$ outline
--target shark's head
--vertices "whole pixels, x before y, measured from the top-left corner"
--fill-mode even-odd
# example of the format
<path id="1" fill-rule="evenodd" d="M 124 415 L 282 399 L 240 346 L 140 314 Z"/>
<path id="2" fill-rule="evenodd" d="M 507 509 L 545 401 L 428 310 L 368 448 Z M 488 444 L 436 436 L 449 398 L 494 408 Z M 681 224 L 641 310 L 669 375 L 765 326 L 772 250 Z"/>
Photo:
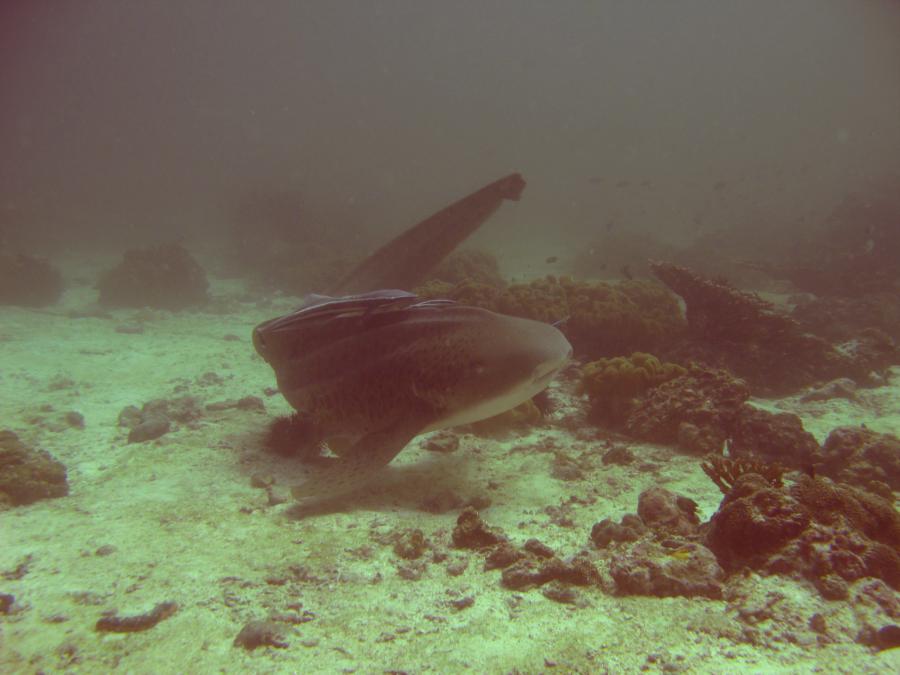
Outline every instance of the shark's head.
<path id="1" fill-rule="evenodd" d="M 431 429 L 441 428 L 478 421 L 504 412 L 526 401 L 545 389 L 555 374 L 568 363 L 572 356 L 572 347 L 563 334 L 554 326 L 541 322 L 499 314 L 473 308 L 464 308 L 474 316 L 470 330 L 462 330 L 445 356 L 457 371 L 452 388 L 446 392 L 445 405 L 449 415 L 432 424 Z"/>

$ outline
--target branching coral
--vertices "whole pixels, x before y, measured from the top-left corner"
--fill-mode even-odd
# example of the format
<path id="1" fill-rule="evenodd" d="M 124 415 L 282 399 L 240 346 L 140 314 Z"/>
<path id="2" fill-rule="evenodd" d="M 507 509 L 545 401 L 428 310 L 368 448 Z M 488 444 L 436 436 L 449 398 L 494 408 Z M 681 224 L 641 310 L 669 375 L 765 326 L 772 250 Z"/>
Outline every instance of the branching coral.
<path id="1" fill-rule="evenodd" d="M 719 488 L 723 494 L 729 494 L 739 476 L 752 473 L 760 475 L 769 482 L 771 486 L 778 488 L 783 486 L 782 476 L 785 470 L 779 463 L 768 464 L 758 460 L 742 458 L 738 459 L 732 459 L 719 455 L 710 455 L 707 460 L 701 463 L 701 467 L 706 474 Z"/>
<path id="2" fill-rule="evenodd" d="M 855 373 L 852 361 L 841 354 L 825 340 L 803 332 L 798 323 L 771 304 L 755 295 L 739 291 L 726 283 L 705 279 L 685 268 L 668 263 L 655 262 L 651 265 L 654 274 L 685 301 L 689 340 L 682 355 L 709 364 L 724 366 L 747 381 L 757 391 L 768 393 L 789 393 L 818 380 L 826 380 Z"/>

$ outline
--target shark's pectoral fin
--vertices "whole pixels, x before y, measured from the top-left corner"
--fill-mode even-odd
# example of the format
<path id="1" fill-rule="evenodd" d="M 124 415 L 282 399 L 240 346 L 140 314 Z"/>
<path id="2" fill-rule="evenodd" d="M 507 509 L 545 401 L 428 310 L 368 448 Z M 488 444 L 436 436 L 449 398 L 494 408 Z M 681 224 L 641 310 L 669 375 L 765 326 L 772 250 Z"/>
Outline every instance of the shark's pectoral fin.
<path id="1" fill-rule="evenodd" d="M 306 481 L 292 488 L 294 498 L 301 501 L 335 497 L 355 491 L 372 482 L 378 474 L 425 426 L 420 424 L 413 425 L 405 422 L 396 424 L 389 429 L 373 432 L 362 437 L 355 444 L 325 466 L 309 468 Z"/>

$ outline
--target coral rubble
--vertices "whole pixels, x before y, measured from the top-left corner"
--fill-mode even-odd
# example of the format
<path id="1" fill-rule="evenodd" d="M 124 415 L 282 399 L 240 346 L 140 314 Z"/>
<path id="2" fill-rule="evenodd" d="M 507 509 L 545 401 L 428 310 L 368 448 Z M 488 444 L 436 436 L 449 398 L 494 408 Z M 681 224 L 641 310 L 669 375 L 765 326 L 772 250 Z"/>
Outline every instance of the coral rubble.
<path id="1" fill-rule="evenodd" d="M 610 557 L 609 571 L 619 593 L 628 595 L 673 596 L 721 598 L 723 593 L 724 572 L 713 554 L 699 539 L 700 521 L 696 514 L 697 505 L 692 500 L 656 486 L 641 493 L 638 504 L 638 513 L 625 515 L 619 525 L 607 519 L 593 525 L 591 539 L 598 549 L 606 550 Z"/>

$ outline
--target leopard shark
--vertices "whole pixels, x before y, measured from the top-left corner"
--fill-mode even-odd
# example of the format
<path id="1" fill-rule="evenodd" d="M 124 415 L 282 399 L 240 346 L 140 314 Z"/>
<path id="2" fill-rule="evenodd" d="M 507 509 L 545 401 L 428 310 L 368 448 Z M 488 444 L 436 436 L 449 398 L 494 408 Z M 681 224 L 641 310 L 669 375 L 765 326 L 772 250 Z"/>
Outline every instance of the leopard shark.
<path id="1" fill-rule="evenodd" d="M 345 495 L 367 485 L 416 435 L 477 421 L 505 412 L 540 393 L 572 357 L 572 346 L 556 326 L 445 300 L 422 299 L 405 289 L 387 287 L 392 281 L 410 287 L 495 211 L 504 199 L 518 199 L 525 182 L 515 173 L 470 195 L 408 230 L 367 259 L 335 288 L 340 295 L 308 295 L 298 310 L 258 325 L 253 332 L 254 348 L 274 369 L 279 391 L 306 422 L 312 438 L 328 447 L 337 457 L 308 468 L 306 480 L 292 490 L 295 498 L 302 502 Z"/>
<path id="2" fill-rule="evenodd" d="M 307 480 L 292 491 L 298 500 L 345 494 L 365 485 L 417 435 L 493 417 L 522 403 L 541 392 L 572 357 L 572 348 L 565 336 L 552 325 L 443 300 L 422 300 L 413 294 L 398 290 L 386 290 L 337 298 L 314 296 L 302 309 L 260 327 L 255 334 L 257 351 L 274 367 L 279 389 L 290 404 L 307 418 L 314 435 L 338 456 L 325 467 L 310 467 Z"/>

